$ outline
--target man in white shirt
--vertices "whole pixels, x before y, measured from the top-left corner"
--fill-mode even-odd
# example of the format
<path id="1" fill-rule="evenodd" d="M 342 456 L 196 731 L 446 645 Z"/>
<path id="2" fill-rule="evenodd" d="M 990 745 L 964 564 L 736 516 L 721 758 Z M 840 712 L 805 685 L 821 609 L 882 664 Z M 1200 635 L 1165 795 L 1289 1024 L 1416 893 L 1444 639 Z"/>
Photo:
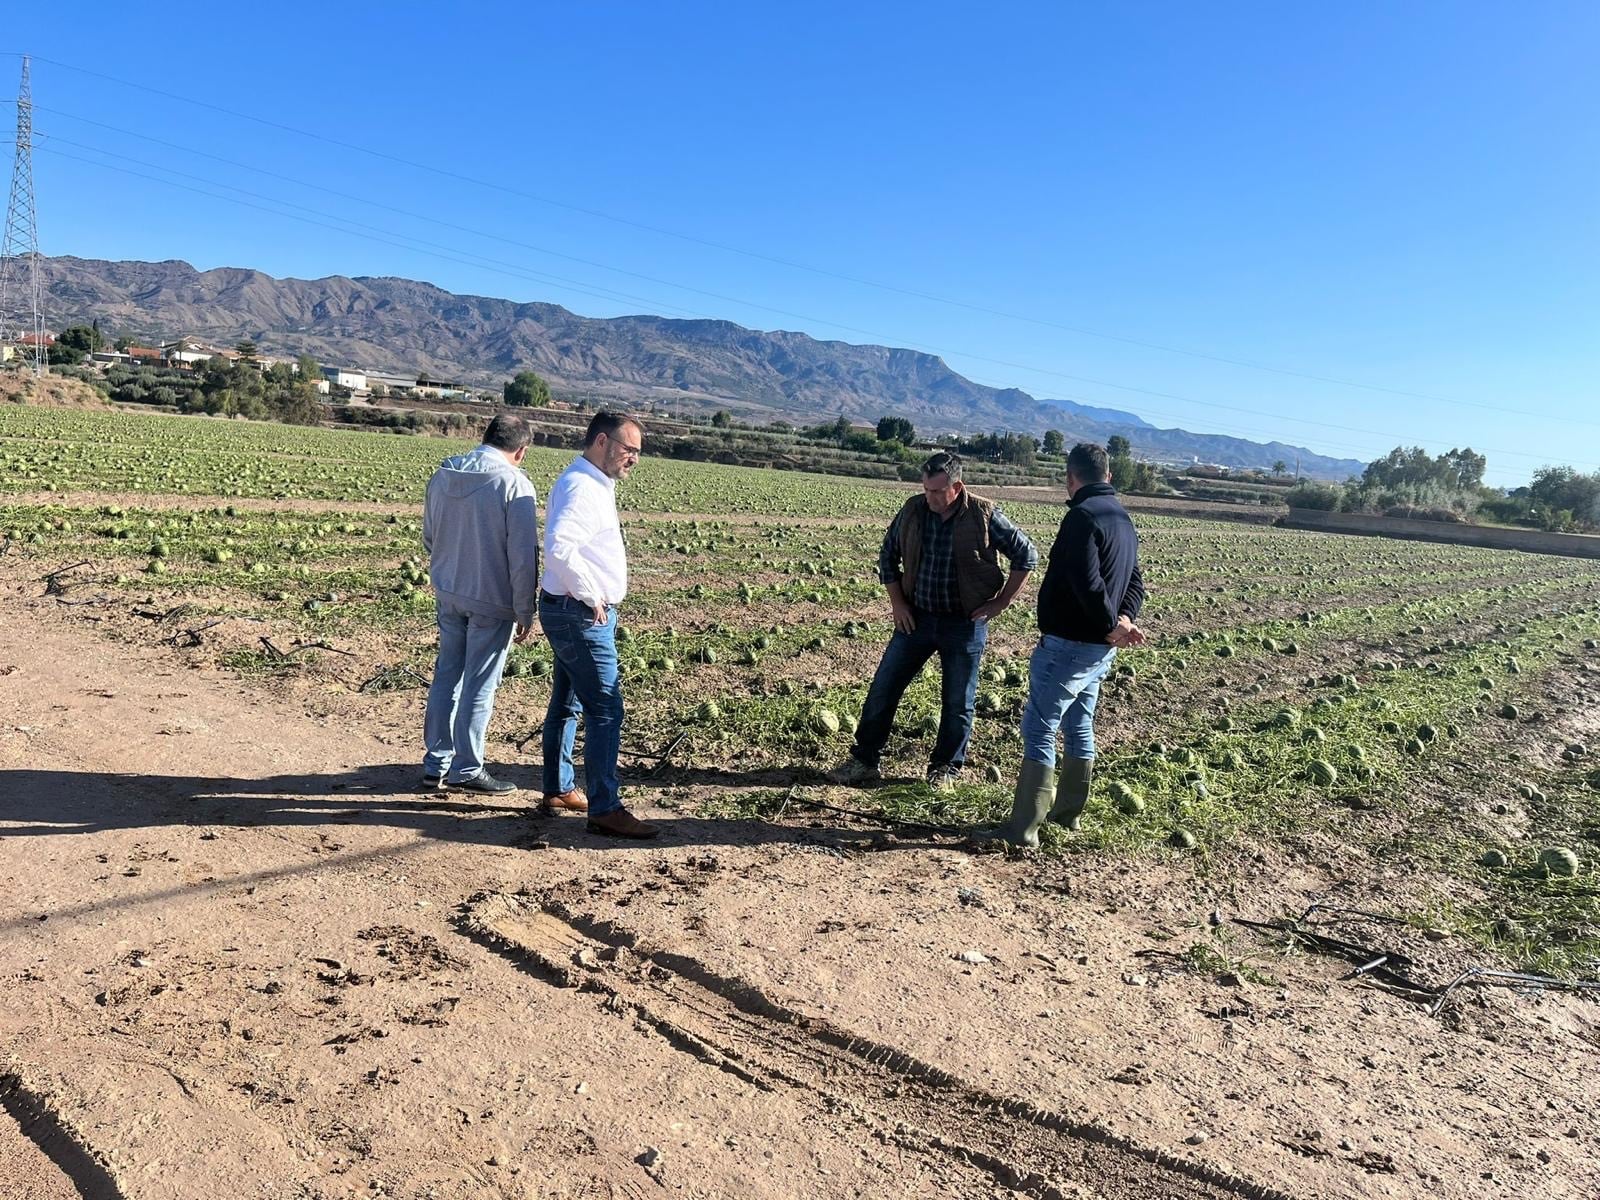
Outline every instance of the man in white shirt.
<path id="1" fill-rule="evenodd" d="M 533 485 L 521 468 L 532 433 L 525 418 L 503 413 L 490 422 L 480 447 L 444 461 L 429 481 L 424 502 L 423 542 L 431 557 L 430 574 L 436 597 L 439 649 L 425 714 L 423 788 L 432 791 L 444 785 L 488 795 L 514 791 L 515 785 L 494 777 L 485 766 L 485 740 L 496 691 L 512 640 L 522 641 L 531 631 L 539 572 L 538 502 Z"/>
<path id="2" fill-rule="evenodd" d="M 555 655 L 552 691 L 543 729 L 543 786 L 546 811 L 587 808 L 589 831 L 608 836 L 641 839 L 656 837 L 658 828 L 637 820 L 622 805 L 616 767 L 624 711 L 615 645 L 617 608 L 627 592 L 627 561 L 615 500 L 615 483 L 627 477 L 641 454 L 643 434 L 639 421 L 622 413 L 598 412 L 586 430 L 584 451 L 559 477 L 550 491 L 544 542 L 544 569 L 539 599 L 539 619 Z M 572 759 L 578 713 L 584 713 L 586 801 L 577 791 Z"/>

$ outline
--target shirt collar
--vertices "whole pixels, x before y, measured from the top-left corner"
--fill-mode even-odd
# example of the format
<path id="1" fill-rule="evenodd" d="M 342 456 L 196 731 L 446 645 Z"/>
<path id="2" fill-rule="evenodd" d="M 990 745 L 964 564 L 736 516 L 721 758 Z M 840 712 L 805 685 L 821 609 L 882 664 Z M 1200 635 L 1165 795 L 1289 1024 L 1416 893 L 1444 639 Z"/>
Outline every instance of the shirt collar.
<path id="1" fill-rule="evenodd" d="M 1098 496 L 1115 495 L 1116 491 L 1112 483 L 1108 481 L 1083 484 L 1069 501 L 1069 506 L 1075 505 L 1085 500 Z"/>
<path id="2" fill-rule="evenodd" d="M 580 454 L 574 461 L 571 467 L 587 473 L 610 489 L 614 489 L 616 481 L 608 476 L 583 455 Z"/>

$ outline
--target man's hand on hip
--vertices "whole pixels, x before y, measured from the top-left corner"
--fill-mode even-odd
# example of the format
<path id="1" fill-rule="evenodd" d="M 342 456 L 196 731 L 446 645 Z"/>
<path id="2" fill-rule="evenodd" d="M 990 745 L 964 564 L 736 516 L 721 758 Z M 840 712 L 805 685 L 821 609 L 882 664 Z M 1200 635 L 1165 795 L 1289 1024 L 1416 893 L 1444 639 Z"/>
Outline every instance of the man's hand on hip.
<path id="1" fill-rule="evenodd" d="M 608 618 L 607 611 L 604 605 L 591 605 L 594 620 L 593 624 L 597 626 L 606 625 Z"/>
<path id="2" fill-rule="evenodd" d="M 1007 609 L 1008 605 L 997 598 L 979 606 L 970 615 L 970 619 L 976 622 L 985 622 L 997 617 Z"/>
<path id="3" fill-rule="evenodd" d="M 898 632 L 909 634 L 915 630 L 916 626 L 915 617 L 911 606 L 902 599 L 900 600 L 891 599 L 891 606 L 895 627 Z"/>

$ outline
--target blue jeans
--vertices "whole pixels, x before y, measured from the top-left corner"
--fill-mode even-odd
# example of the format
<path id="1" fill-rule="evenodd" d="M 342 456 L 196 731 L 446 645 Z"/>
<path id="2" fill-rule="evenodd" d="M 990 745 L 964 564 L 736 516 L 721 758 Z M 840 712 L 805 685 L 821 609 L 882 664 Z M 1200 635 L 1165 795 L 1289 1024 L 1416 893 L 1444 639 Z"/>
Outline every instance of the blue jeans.
<path id="1" fill-rule="evenodd" d="M 437 601 L 439 648 L 427 701 L 424 734 L 426 750 L 423 767 L 425 775 L 448 777 L 452 783 L 477 777 L 484 770 L 486 735 L 496 691 L 516 627 L 514 623 L 462 610 L 444 598 Z"/>
<path id="2" fill-rule="evenodd" d="M 554 654 L 552 690 L 543 728 L 543 791 L 552 796 L 576 787 L 572 758 L 579 712 L 585 720 L 584 764 L 589 816 L 601 816 L 622 809 L 617 764 L 624 711 L 615 644 L 617 613 L 615 607 L 608 607 L 604 624 L 595 625 L 591 608 L 569 597 L 555 604 L 541 596 L 539 607 L 540 622 Z"/>
<path id="3" fill-rule="evenodd" d="M 1114 661 L 1116 650 L 1108 645 L 1073 641 L 1052 635 L 1042 636 L 1030 659 L 1030 691 L 1021 724 L 1024 759 L 1055 766 L 1057 733 L 1064 733 L 1066 757 L 1076 759 L 1092 759 L 1095 755 L 1093 720 L 1102 679 Z"/>
<path id="4" fill-rule="evenodd" d="M 896 710 L 905 691 L 932 655 L 939 655 L 941 671 L 941 711 L 939 728 L 929 765 L 962 767 L 971 732 L 981 656 L 987 641 L 988 622 L 976 622 L 957 614 L 936 614 L 914 607 L 915 630 L 908 634 L 896 630 L 887 646 L 873 680 L 864 705 L 852 753 L 859 761 L 876 766 L 890 734 Z"/>

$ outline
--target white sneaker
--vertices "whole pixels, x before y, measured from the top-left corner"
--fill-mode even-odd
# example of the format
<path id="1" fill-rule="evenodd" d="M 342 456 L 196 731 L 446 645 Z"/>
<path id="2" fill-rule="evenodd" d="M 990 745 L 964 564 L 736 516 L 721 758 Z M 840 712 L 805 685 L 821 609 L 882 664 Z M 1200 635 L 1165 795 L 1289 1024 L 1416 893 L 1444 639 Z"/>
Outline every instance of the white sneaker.
<path id="1" fill-rule="evenodd" d="M 948 764 L 929 767 L 926 776 L 926 781 L 929 787 L 936 792 L 946 793 L 954 790 L 960 774 L 960 768 Z"/>

